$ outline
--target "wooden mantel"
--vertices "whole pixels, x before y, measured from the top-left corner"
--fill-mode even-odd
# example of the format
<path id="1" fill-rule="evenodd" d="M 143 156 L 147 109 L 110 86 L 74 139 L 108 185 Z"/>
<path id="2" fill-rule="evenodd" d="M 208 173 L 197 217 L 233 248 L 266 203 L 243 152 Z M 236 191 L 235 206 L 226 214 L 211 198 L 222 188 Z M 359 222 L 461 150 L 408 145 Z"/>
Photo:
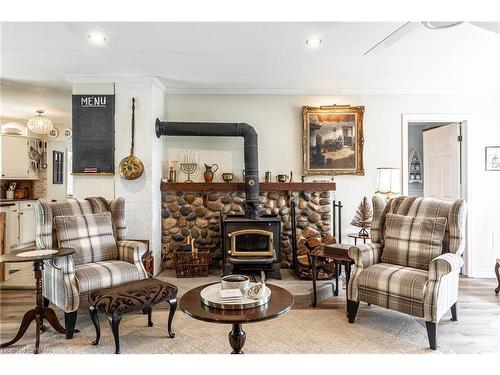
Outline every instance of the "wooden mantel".
<path id="1" fill-rule="evenodd" d="M 189 183 L 184 182 L 170 183 L 161 181 L 161 191 L 244 191 L 244 182 L 232 183 L 201 183 L 197 182 Z M 267 183 L 262 182 L 259 185 L 260 191 L 270 192 L 268 191 L 336 191 L 336 182 L 305 182 L 277 183 L 279 182 Z"/>

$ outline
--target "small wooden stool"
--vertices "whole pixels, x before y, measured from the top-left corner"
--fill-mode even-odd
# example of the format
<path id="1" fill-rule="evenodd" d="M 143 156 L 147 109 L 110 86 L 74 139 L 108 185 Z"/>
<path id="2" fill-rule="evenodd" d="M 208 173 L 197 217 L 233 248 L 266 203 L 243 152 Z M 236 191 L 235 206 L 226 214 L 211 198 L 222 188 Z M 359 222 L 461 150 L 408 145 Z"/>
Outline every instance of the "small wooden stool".
<path id="1" fill-rule="evenodd" d="M 114 287 L 98 290 L 91 293 L 89 297 L 89 313 L 95 327 L 96 333 L 96 339 L 92 345 L 98 345 L 100 338 L 100 329 L 99 320 L 97 316 L 98 311 L 106 314 L 110 323 L 114 338 L 115 344 L 115 354 L 120 354 L 119 331 L 119 325 L 122 318 L 125 314 L 133 311 L 142 310 L 144 314 L 148 313 L 148 326 L 152 328 L 153 324 L 151 317 L 152 311 L 152 306 L 161 302 L 167 302 L 170 306 L 168 321 L 168 333 L 171 339 L 176 335 L 171 330 L 171 325 L 177 304 L 177 287 L 163 281 L 152 278 L 145 279 L 131 282 Z"/>

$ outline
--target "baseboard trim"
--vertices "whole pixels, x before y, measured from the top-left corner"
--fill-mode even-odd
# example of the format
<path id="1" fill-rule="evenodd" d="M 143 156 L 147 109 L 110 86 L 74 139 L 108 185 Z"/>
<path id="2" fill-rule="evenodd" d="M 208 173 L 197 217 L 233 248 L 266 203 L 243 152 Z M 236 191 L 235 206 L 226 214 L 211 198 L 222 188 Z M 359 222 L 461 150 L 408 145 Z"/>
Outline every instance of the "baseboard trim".
<path id="1" fill-rule="evenodd" d="M 496 279 L 496 276 L 494 270 L 490 271 L 486 271 L 474 272 L 470 275 L 467 277 L 476 278 L 487 278 Z"/>

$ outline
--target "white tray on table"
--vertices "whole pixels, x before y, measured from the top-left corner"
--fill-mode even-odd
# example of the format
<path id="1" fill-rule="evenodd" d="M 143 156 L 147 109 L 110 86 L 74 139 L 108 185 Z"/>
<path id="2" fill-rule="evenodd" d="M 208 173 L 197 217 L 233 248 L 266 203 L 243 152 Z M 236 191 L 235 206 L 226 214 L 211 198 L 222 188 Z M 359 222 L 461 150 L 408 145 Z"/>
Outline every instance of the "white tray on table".
<path id="1" fill-rule="evenodd" d="M 222 302 L 220 294 L 221 287 L 221 283 L 217 283 L 208 286 L 200 292 L 200 298 L 202 303 L 207 306 L 214 308 L 229 310 L 236 310 L 247 309 L 261 306 L 268 303 L 271 297 L 271 290 L 266 286 L 264 297 L 260 299 L 252 299 L 245 296 L 239 301 L 235 302 Z M 250 287 L 256 284 L 257 283 L 250 283 Z"/>

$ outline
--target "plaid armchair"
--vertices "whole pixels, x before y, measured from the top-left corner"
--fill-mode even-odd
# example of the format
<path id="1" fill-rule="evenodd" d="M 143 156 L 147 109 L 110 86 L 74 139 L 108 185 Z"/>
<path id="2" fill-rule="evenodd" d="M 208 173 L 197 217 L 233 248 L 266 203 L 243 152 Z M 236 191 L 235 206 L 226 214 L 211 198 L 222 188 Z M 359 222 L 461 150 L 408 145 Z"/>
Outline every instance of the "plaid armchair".
<path id="1" fill-rule="evenodd" d="M 87 299 L 91 291 L 121 284 L 130 281 L 144 279 L 148 277 L 141 259 L 148 249 L 145 242 L 125 240 L 126 231 L 125 212 L 125 202 L 123 198 L 118 198 L 108 202 L 103 198 L 88 198 L 84 200 L 70 199 L 60 202 L 49 202 L 44 199 L 39 199 L 35 207 L 36 217 L 36 247 L 40 249 L 62 246 L 75 248 L 77 253 L 64 257 L 60 257 L 44 262 L 43 279 L 43 290 L 44 302 L 47 306 L 51 301 L 65 312 L 66 338 L 72 338 L 80 301 Z M 55 232 L 57 227 L 60 227 L 59 233 Z"/>
<path id="2" fill-rule="evenodd" d="M 387 201 L 377 195 L 373 200 L 373 219 L 371 231 L 371 243 L 350 247 L 349 256 L 355 261 L 348 287 L 348 299 L 347 306 L 349 323 L 354 323 L 360 301 L 384 307 L 425 319 L 431 350 L 437 347 L 436 333 L 439 320 L 451 308 L 452 320 L 457 320 L 457 303 L 460 269 L 463 264 L 462 257 L 465 245 L 464 235 L 465 231 L 466 205 L 462 199 L 451 202 L 419 197 L 399 197 Z"/>

